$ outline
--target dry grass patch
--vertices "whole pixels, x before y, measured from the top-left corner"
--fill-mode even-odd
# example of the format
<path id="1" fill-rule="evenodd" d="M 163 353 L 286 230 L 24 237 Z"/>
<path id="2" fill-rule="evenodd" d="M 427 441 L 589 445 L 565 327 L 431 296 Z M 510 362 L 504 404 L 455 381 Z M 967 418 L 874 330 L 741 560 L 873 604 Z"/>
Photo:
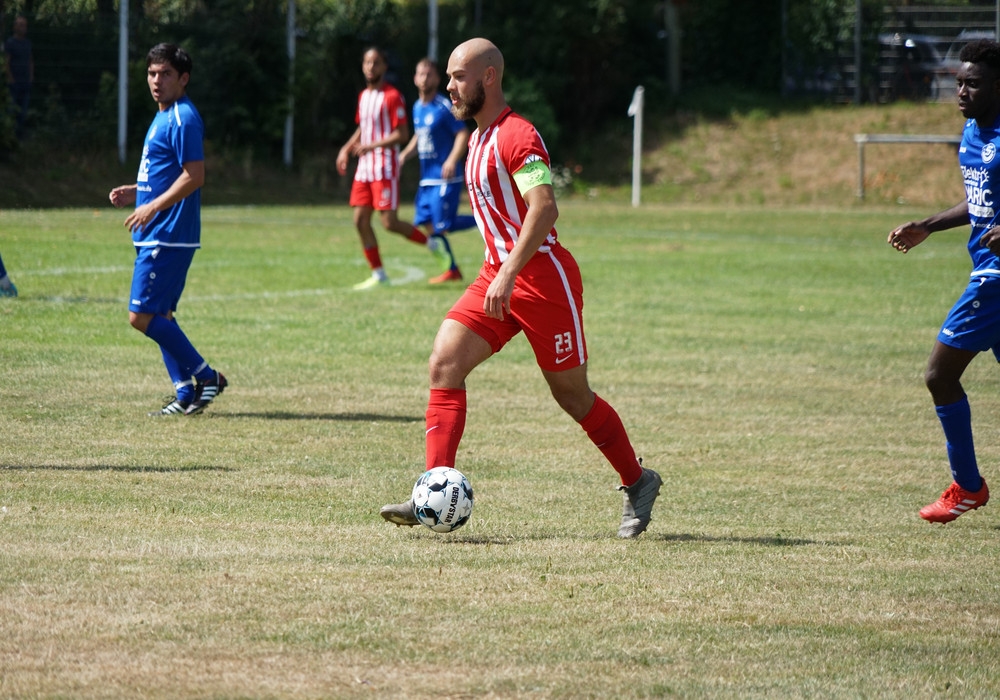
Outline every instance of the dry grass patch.
<path id="1" fill-rule="evenodd" d="M 208 209 L 205 249 L 197 255 L 181 321 L 233 385 L 204 416 L 171 422 L 145 418 L 166 384 L 154 346 L 126 326 L 120 222 L 89 211 L 0 214 L 0 223 L 20 244 L 4 250 L 23 297 L 0 304 L 0 536 L 0 695 L 7 697 L 398 697 L 925 696 L 957 691 L 972 698 L 1000 695 L 999 523 L 991 505 L 942 528 L 921 522 L 915 511 L 947 485 L 941 434 L 919 376 L 934 333 L 968 266 L 960 241 L 938 238 L 903 258 L 888 251 L 883 232 L 913 213 L 615 206 L 566 202 L 560 231 L 585 271 L 592 385 L 618 408 L 641 455 L 666 478 L 650 530 L 636 543 L 615 538 L 621 503 L 612 472 L 572 420 L 557 412 L 525 343 L 517 341 L 470 377 L 470 414 L 459 465 L 477 489 L 476 509 L 469 525 L 450 536 L 388 526 L 376 514 L 383 503 L 405 497 L 422 465 L 427 355 L 436 325 L 459 289 L 431 289 L 421 280 L 375 294 L 351 293 L 360 258 L 345 208 Z M 987 479 L 1000 457 L 989 426 L 1000 410 L 996 365 L 981 359 L 967 376 Z M 385 255 L 395 269 L 432 271 L 423 250 L 388 238 Z M 482 250 L 471 235 L 454 239 L 464 266 L 471 271 Z"/>

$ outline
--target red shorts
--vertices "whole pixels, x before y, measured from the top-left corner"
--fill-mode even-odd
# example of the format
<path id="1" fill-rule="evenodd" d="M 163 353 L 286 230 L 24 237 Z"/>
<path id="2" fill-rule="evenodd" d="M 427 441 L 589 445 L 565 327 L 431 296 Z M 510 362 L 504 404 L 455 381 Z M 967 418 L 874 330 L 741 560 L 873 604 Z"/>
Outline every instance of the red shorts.
<path id="1" fill-rule="evenodd" d="M 398 180 L 382 180 L 371 182 L 365 182 L 354 180 L 352 186 L 349 201 L 349 207 L 370 207 L 378 211 L 394 210 L 398 209 Z"/>
<path id="2" fill-rule="evenodd" d="M 453 306 L 446 317 L 460 322 L 488 342 L 495 354 L 522 329 L 534 352 L 539 367 L 548 371 L 559 371 L 581 366 L 588 360 L 582 320 L 583 288 L 579 267 L 570 253 L 560 245 L 554 245 L 549 252 L 536 254 L 518 275 L 510 304 L 511 313 L 502 321 L 486 316 L 483 307 L 486 292 L 498 268 L 485 262 L 477 278 Z"/>

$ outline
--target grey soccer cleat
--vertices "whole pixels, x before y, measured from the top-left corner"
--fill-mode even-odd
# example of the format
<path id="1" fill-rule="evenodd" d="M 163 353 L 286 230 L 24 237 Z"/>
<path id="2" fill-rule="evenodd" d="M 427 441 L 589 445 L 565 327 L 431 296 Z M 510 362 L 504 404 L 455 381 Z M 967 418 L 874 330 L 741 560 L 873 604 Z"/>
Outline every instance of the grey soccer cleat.
<path id="1" fill-rule="evenodd" d="M 412 499 L 402 503 L 385 505 L 380 510 L 380 515 L 387 521 L 400 526 L 412 527 L 421 524 L 414 513 Z"/>
<path id="2" fill-rule="evenodd" d="M 662 479 L 657 472 L 647 468 L 643 468 L 641 478 L 630 487 L 620 486 L 619 490 L 624 491 L 622 520 L 618 533 L 619 538 L 630 539 L 636 537 L 645 531 L 651 519 L 652 508 L 662 484 Z"/>

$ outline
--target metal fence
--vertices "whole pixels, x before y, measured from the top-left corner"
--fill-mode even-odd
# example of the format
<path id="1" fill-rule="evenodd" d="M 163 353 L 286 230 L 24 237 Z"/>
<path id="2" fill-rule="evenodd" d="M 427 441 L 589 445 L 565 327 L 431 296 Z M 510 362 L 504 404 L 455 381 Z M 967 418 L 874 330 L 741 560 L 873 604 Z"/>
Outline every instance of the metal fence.
<path id="1" fill-rule="evenodd" d="M 974 38 L 994 38 L 997 19 L 997 9 L 992 6 L 966 7 L 923 6 L 885 7 L 878 23 L 877 32 L 861 30 L 865 38 L 859 71 L 854 37 L 844 37 L 838 48 L 839 81 L 838 102 L 852 102 L 860 92 L 862 101 L 884 103 L 902 99 L 934 101 L 949 101 L 954 99 L 955 77 L 959 64 L 958 55 L 965 43 Z M 855 9 L 848 10 L 852 26 L 856 19 Z"/>

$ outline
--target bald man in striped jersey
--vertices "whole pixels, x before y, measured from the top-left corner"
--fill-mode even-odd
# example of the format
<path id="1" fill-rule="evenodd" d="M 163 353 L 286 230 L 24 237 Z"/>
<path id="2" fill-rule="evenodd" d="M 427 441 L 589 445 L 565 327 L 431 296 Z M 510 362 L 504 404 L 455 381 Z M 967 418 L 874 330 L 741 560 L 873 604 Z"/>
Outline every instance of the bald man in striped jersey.
<path id="1" fill-rule="evenodd" d="M 430 358 L 430 394 L 426 417 L 426 468 L 455 465 L 457 450 L 464 430 L 466 415 L 466 377 L 523 330 L 558 406 L 576 420 L 619 475 L 625 502 L 618 537 L 632 539 L 646 530 L 662 481 L 656 472 L 641 465 L 617 412 L 591 390 L 587 377 L 587 351 L 582 320 L 583 290 L 579 268 L 570 253 L 560 244 L 554 227 L 558 214 L 551 181 L 549 154 L 533 125 L 510 109 L 502 92 L 503 57 L 498 48 L 486 39 L 473 39 L 458 46 L 449 58 L 447 88 L 456 118 L 475 120 L 477 128 L 470 136 L 466 173 L 468 194 L 485 243 L 485 261 L 477 278 L 449 311 L 439 329 Z M 380 514 L 391 523 L 409 526 L 418 524 L 411 501 L 384 506 Z"/>

